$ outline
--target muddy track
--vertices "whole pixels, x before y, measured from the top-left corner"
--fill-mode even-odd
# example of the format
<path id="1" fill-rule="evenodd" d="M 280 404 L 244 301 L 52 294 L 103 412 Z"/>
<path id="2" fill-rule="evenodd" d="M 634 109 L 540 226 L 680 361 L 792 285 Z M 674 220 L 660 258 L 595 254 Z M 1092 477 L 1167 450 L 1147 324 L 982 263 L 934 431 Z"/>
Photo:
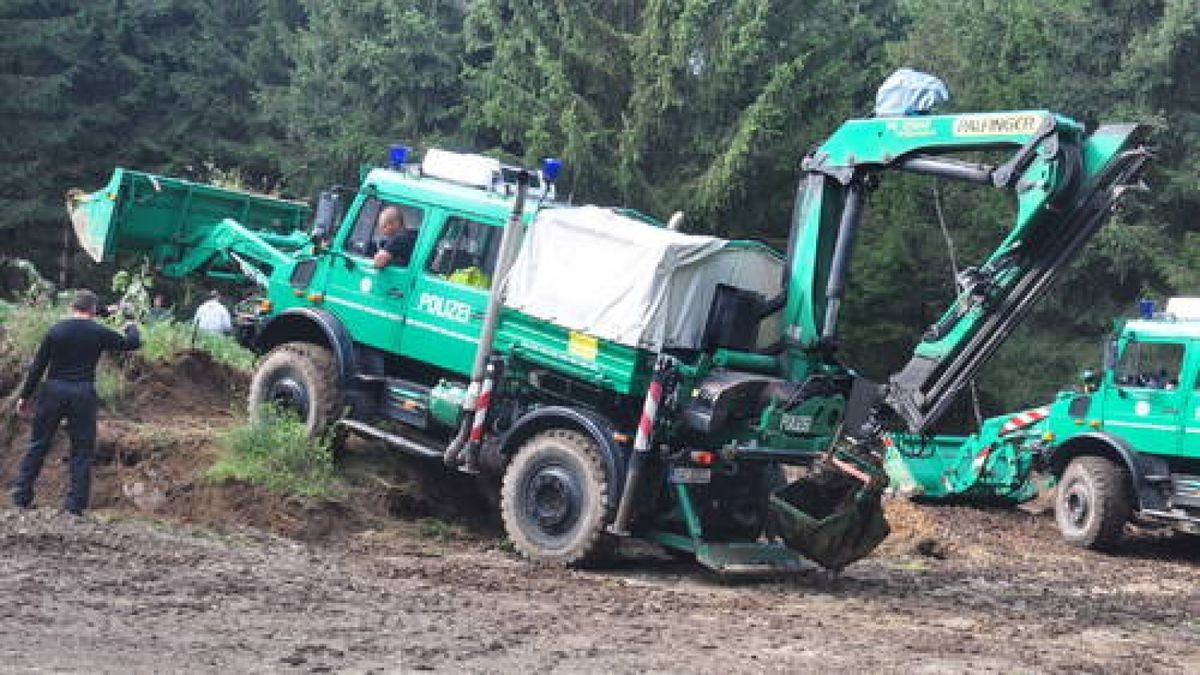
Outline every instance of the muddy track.
<path id="1" fill-rule="evenodd" d="M 1153 555 L 1113 557 L 1076 553 L 1054 543 L 1035 546 L 1044 524 L 1022 515 L 950 510 L 937 514 L 949 531 L 987 529 L 1000 540 L 959 542 L 936 558 L 893 549 L 850 568 L 839 578 L 815 574 L 779 581 L 720 583 L 692 566 L 634 550 L 609 569 L 580 572 L 532 568 L 499 548 L 497 540 L 460 530 L 448 538 L 403 522 L 313 546 L 251 530 L 221 534 L 135 520 L 75 519 L 44 509 L 33 512 L 0 510 L 0 663 L 15 671 L 33 668 L 117 671 L 206 670 L 395 671 L 734 671 L 845 672 L 862 670 L 948 672 L 962 671 L 1194 672 L 1200 662 L 1200 550 L 1181 540 L 1149 540 Z"/>
<path id="2" fill-rule="evenodd" d="M 160 409 L 178 412 L 167 425 L 145 404 L 138 415 L 108 415 L 101 425 L 94 515 L 77 521 L 54 508 L 64 485 L 64 465 L 53 454 L 41 483 L 37 511 L 0 511 L 0 671 L 57 670 L 95 672 L 386 672 L 428 670 L 459 672 L 745 672 L 1200 672 L 1200 539 L 1137 531 L 1114 556 L 1080 552 L 1059 542 L 1050 517 L 1017 511 L 918 507 L 898 500 L 887 505 L 894 533 L 875 554 L 835 577 L 819 572 L 778 580 L 723 582 L 647 546 L 626 548 L 606 569 L 572 571 L 532 568 L 509 552 L 492 510 L 467 481 L 447 476 L 438 468 L 361 447 L 347 457 L 342 470 L 354 487 L 341 505 L 307 506 L 242 485 L 213 485 L 201 476 L 215 455 L 214 439 L 230 421 L 229 392 L 240 385 L 232 376 L 208 388 L 186 387 L 197 364 L 186 360 L 176 369 L 142 376 Z M 26 434 L 13 428 L 0 454 L 0 483 L 10 480 Z"/>

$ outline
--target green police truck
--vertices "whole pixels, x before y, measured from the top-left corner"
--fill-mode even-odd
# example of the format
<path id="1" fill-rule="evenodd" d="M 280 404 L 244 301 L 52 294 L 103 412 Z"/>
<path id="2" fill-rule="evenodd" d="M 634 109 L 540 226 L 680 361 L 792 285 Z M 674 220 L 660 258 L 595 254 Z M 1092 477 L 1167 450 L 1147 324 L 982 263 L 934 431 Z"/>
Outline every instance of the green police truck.
<path id="1" fill-rule="evenodd" d="M 1200 298 L 1173 298 L 1157 313 L 1152 302 L 1142 301 L 1140 318 L 1120 321 L 1113 338 L 1105 343 L 1103 371 L 1084 371 L 1079 389 L 1059 392 L 1050 405 L 985 420 L 978 433 L 966 437 L 940 436 L 924 439 L 918 436 L 898 436 L 887 466 L 897 485 L 911 493 L 935 500 L 959 499 L 1019 503 L 1037 497 L 1040 475 L 1057 485 L 1054 508 L 1058 528 L 1066 542 L 1086 548 L 1108 548 L 1120 539 L 1124 526 L 1132 519 L 1175 526 L 1186 531 L 1200 532 Z"/>
<path id="2" fill-rule="evenodd" d="M 497 478 L 506 532 L 522 554 L 541 563 L 574 564 L 593 558 L 615 537 L 638 536 L 682 552 L 719 571 L 806 567 L 805 557 L 836 569 L 868 553 L 888 533 L 880 507 L 885 431 L 900 426 L 919 433 L 933 422 L 1098 228 L 1127 187 L 1137 182 L 1147 158 L 1141 125 L 1108 125 L 1090 130 L 1070 118 L 1044 111 L 935 115 L 918 112 L 848 121 L 804 159 L 786 256 L 753 242 L 683 234 L 633 210 L 562 204 L 553 198 L 554 163 L 530 172 L 482 156 L 430 151 L 419 164 L 395 147 L 390 167 L 370 171 L 357 189 L 322 192 L 310 228 L 299 228 L 300 205 L 119 168 L 99 192 L 75 195 L 70 212 L 82 245 L 99 262 L 124 254 L 148 256 L 163 273 L 244 277 L 260 285 L 263 302 L 239 319 L 243 339 L 262 355 L 250 389 L 251 407 L 274 403 L 293 408 L 316 434 L 328 429 L 378 439 L 404 452 Z M 909 364 L 884 384 L 869 382 L 839 360 L 837 327 L 854 241 L 871 190 L 882 175 L 899 171 L 1003 190 L 1014 200 L 1014 222 L 993 254 L 963 274 L 957 299 L 919 341 Z M 376 267 L 376 224 L 385 209 L 399 209 L 412 246 L 385 267 Z M 809 466 L 807 478 L 782 487 L 780 464 Z M 980 150 L 1002 161 L 980 164 Z"/>

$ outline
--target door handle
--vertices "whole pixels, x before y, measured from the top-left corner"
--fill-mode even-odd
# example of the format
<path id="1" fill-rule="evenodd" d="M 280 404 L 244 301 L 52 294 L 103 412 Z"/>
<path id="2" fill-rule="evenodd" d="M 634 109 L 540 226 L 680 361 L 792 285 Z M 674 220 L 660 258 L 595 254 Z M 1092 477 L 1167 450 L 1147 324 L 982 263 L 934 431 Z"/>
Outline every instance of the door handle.
<path id="1" fill-rule="evenodd" d="M 1173 407 L 1164 407 L 1162 410 L 1163 413 L 1172 414 L 1178 413 L 1180 409 Z"/>
<path id="2" fill-rule="evenodd" d="M 386 290 L 386 294 L 390 297 L 399 299 L 404 297 L 404 291 L 400 289 L 394 288 Z"/>

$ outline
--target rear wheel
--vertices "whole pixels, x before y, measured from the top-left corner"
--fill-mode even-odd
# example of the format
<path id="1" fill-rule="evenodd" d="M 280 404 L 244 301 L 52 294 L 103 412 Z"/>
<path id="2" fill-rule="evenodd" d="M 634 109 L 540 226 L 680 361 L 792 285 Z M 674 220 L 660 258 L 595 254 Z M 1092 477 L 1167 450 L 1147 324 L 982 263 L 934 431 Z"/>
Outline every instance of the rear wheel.
<path id="1" fill-rule="evenodd" d="M 1107 458 L 1096 456 L 1080 456 L 1071 461 L 1058 484 L 1055 505 L 1056 521 L 1063 537 L 1068 543 L 1082 548 L 1101 549 L 1111 547 L 1120 539 L 1124 526 L 1131 516 L 1132 508 L 1129 489 L 1130 479 L 1128 470 Z"/>
<path id="2" fill-rule="evenodd" d="M 501 510 L 507 534 L 517 550 L 534 562 L 557 565 L 570 565 L 590 562 L 602 556 L 608 542 L 603 530 L 608 490 L 607 477 L 601 464 L 597 444 L 582 433 L 563 429 L 553 429 L 536 434 L 521 447 L 505 472 L 501 493 Z"/>
<path id="3" fill-rule="evenodd" d="M 277 346 L 268 353 L 255 371 L 248 396 L 251 419 L 260 420 L 272 408 L 296 415 L 304 424 L 310 437 L 317 437 L 323 434 L 337 417 L 340 394 L 334 360 L 329 350 L 315 344 L 294 342 Z"/>

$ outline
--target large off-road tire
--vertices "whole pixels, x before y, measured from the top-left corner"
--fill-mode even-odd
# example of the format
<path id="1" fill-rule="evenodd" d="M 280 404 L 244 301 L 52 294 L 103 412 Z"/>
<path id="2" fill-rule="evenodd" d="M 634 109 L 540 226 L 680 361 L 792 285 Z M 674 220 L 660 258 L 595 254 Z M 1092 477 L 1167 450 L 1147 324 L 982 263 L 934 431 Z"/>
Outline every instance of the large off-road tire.
<path id="1" fill-rule="evenodd" d="M 1055 500 L 1055 515 L 1058 527 L 1065 541 L 1077 547 L 1098 550 L 1109 548 L 1119 541 L 1124 527 L 1131 515 L 1130 477 L 1127 469 L 1106 458 L 1098 456 L 1080 456 L 1071 461 L 1058 484 Z"/>
<path id="2" fill-rule="evenodd" d="M 518 551 L 535 563 L 551 565 L 578 565 L 596 561 L 608 548 L 607 535 L 603 532 L 609 486 L 596 443 L 581 432 L 563 429 L 552 429 L 537 434 L 524 443 L 506 469 L 501 490 L 501 511 L 507 534 Z"/>
<path id="3" fill-rule="evenodd" d="M 273 406 L 297 415 L 305 425 L 310 437 L 320 437 L 338 416 L 341 397 L 335 364 L 331 352 L 326 348 L 308 343 L 291 342 L 275 347 L 262 359 L 253 376 L 248 397 L 251 418 L 257 420 Z"/>

